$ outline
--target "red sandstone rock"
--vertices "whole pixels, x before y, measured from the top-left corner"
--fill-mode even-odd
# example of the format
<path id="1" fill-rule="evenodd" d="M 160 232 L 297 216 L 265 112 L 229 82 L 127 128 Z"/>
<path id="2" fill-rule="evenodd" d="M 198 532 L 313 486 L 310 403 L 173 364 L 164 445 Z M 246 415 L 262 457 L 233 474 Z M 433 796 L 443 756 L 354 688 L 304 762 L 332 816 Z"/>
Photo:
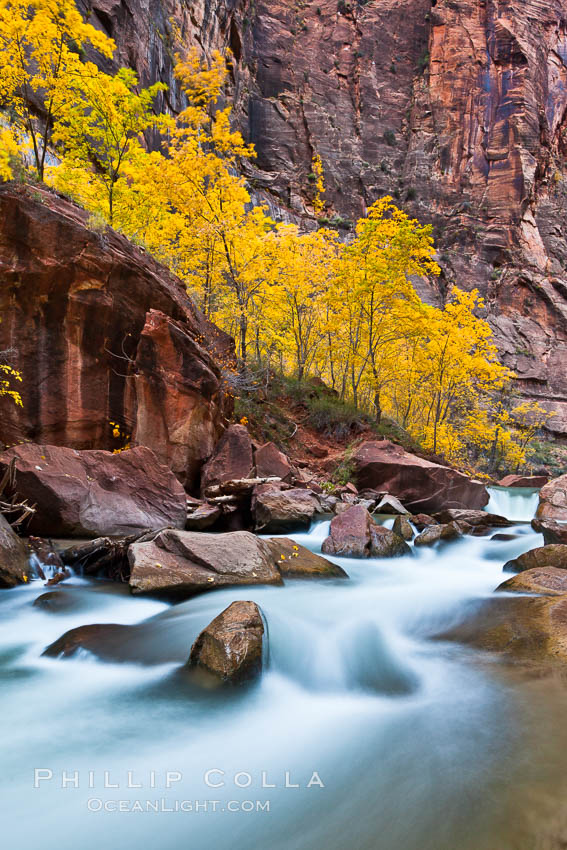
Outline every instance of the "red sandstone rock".
<path id="1" fill-rule="evenodd" d="M 567 475 L 563 475 L 548 482 L 541 490 L 539 496 L 539 502 L 535 517 L 539 519 L 567 520 Z"/>
<path id="2" fill-rule="evenodd" d="M 418 513 L 427 513 L 449 508 L 481 508 L 488 503 L 489 497 L 484 485 L 449 467 L 439 465 L 415 456 L 389 441 L 363 442 L 352 455 L 359 489 L 370 488 L 386 491 L 399 499 L 408 510 Z"/>
<path id="3" fill-rule="evenodd" d="M 188 666 L 204 671 L 223 682 L 239 683 L 255 678 L 261 673 L 262 665 L 264 626 L 260 610 L 254 602 L 246 601 L 235 601 L 220 614 L 200 633 L 191 649 Z"/>
<path id="4" fill-rule="evenodd" d="M 201 488 L 203 492 L 209 487 L 230 481 L 250 478 L 253 466 L 252 441 L 247 430 L 243 425 L 234 424 L 227 428 L 215 449 L 213 454 L 202 470 L 201 483 Z"/>
<path id="5" fill-rule="evenodd" d="M 131 569 L 130 586 L 134 594 L 151 593 L 161 593 L 186 598 L 196 593 L 228 586 L 260 584 L 282 584 L 281 575 L 275 566 L 272 551 L 269 543 L 246 531 L 239 531 L 222 534 L 168 530 L 161 531 L 153 541 L 133 543 L 129 549 L 128 556 Z"/>
<path id="6" fill-rule="evenodd" d="M 2 514 L 0 516 L 0 588 L 13 587 L 26 581 L 30 571 L 29 566 L 29 560 L 23 542 L 15 533 Z"/>
<path id="7" fill-rule="evenodd" d="M 55 446 L 24 444 L 0 453 L 0 476 L 16 457 L 16 492 L 37 508 L 27 527 L 31 534 L 42 536 L 64 537 L 68 536 L 89 537 L 128 534 L 146 529 L 159 529 L 165 526 L 184 528 L 187 513 L 185 493 L 182 486 L 170 470 L 159 462 L 151 450 L 141 446 L 117 454 L 101 451 L 81 451 Z"/>
<path id="8" fill-rule="evenodd" d="M 567 88 L 565 41 L 566 0 L 435 0 L 382 0 L 368 3 L 325 0 L 295 6 L 283 0 L 204 0 L 170 7 L 159 0 L 95 0 L 91 14 L 117 42 L 116 64 L 134 64 L 144 85 L 160 80 L 170 84 L 169 100 L 178 98 L 178 84 L 173 77 L 171 56 L 162 47 L 168 41 L 172 15 L 186 43 L 208 51 L 231 46 L 235 120 L 259 155 L 244 168 L 254 180 L 254 197 L 282 209 L 286 218 L 313 225 L 311 166 L 313 151 L 321 156 L 326 178 L 327 218 L 336 215 L 341 234 L 376 199 L 388 193 L 424 222 L 431 222 L 446 276 L 468 289 L 480 288 L 503 360 L 518 374 L 525 395 L 543 399 L 546 407 L 557 412 L 546 427 L 560 433 L 567 433 L 567 373 L 563 364 L 567 335 L 567 225 L 563 141 Z M 443 302 L 444 291 L 418 281 L 419 288 L 431 301 Z"/>
<path id="9" fill-rule="evenodd" d="M 255 530 L 259 532 L 276 534 L 309 528 L 315 514 L 321 512 L 321 505 L 316 495 L 308 490 L 297 488 L 286 490 L 280 490 L 267 485 L 264 487 L 257 487 L 252 502 L 252 510 L 255 522 Z"/>
<path id="10" fill-rule="evenodd" d="M 410 549 L 405 541 L 395 533 L 375 523 L 366 509 L 361 505 L 353 505 L 333 518 L 330 525 L 330 532 L 322 546 L 322 553 L 346 557 L 395 557 L 410 553 Z"/>
<path id="11" fill-rule="evenodd" d="M 269 477 L 278 477 L 287 482 L 291 478 L 292 470 L 289 460 L 283 452 L 279 451 L 273 442 L 268 442 L 257 449 L 254 454 L 254 461 L 256 468 L 256 476 L 260 478 Z"/>
<path id="12" fill-rule="evenodd" d="M 543 534 L 544 542 L 545 545 L 552 544 L 567 544 L 567 523 L 564 523 L 552 520 L 543 520 L 535 518 L 531 524 L 535 531 Z"/>
<path id="13" fill-rule="evenodd" d="M 549 480 L 549 476 L 523 476 L 510 474 L 510 475 L 506 476 L 498 482 L 498 485 L 504 487 L 516 487 L 539 488 L 543 487 Z"/>
<path id="14" fill-rule="evenodd" d="M 4 405 L 0 437 L 7 444 L 31 440 L 43 444 L 64 445 L 80 449 L 114 449 L 123 446 L 126 437 L 114 438 L 111 422 L 117 422 L 123 434 L 153 449 L 160 459 L 171 466 L 184 484 L 191 488 L 197 485 L 201 462 L 210 455 L 223 429 L 230 406 L 224 394 L 214 350 L 230 353 L 229 339 L 203 318 L 188 297 L 182 284 L 152 259 L 110 228 L 102 235 L 88 229 L 85 211 L 41 188 L 34 188 L 34 195 L 12 184 L 0 187 L 0 315 L 0 350 L 14 350 L 13 365 L 22 372 L 23 407 Z"/>

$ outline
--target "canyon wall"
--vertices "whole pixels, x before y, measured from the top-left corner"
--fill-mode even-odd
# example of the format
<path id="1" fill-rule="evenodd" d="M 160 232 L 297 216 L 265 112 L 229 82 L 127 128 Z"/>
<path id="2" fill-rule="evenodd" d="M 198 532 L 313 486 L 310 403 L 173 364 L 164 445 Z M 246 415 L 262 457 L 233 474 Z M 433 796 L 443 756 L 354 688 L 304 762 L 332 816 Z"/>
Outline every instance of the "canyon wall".
<path id="1" fill-rule="evenodd" d="M 444 275 L 434 288 L 420 282 L 420 292 L 440 304 L 453 284 L 481 290 L 504 362 L 517 372 L 521 391 L 557 412 L 549 427 L 557 434 L 567 434 L 567 372 L 565 361 L 567 330 L 567 172 L 564 168 L 567 97 L 567 0 L 287 0 L 128 0 L 96 0 L 90 13 L 117 41 L 120 60 L 135 65 L 145 83 L 161 78 L 171 86 L 166 102 L 175 111 L 179 97 L 171 74 L 174 50 L 182 44 L 197 44 L 204 52 L 229 46 L 234 54 L 231 87 L 236 122 L 257 151 L 257 159 L 245 169 L 256 198 L 268 204 L 273 214 L 315 227 L 309 178 L 313 153 L 321 155 L 325 171 L 328 209 L 325 214 L 347 239 L 353 222 L 372 201 L 388 192 L 410 213 L 433 225 Z"/>
<path id="2" fill-rule="evenodd" d="M 120 449 L 128 442 L 149 446 L 191 491 L 198 488 L 201 464 L 209 457 L 231 414 L 231 398 L 226 394 L 219 364 L 232 359 L 232 341 L 205 319 L 190 300 L 180 282 L 115 231 L 91 229 L 86 213 L 47 190 L 9 185 L 0 186 L 0 351 L 21 373 L 22 408 L 7 401 L 3 406 L 0 438 L 6 445 L 26 441 L 85 449 Z"/>

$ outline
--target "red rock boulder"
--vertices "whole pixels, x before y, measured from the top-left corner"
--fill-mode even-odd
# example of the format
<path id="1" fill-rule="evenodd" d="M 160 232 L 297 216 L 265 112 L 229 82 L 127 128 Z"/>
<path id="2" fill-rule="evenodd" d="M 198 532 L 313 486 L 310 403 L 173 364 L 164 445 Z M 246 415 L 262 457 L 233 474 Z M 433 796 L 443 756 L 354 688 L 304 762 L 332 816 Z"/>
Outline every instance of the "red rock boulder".
<path id="1" fill-rule="evenodd" d="M 259 478 L 274 477 L 278 477 L 285 481 L 289 481 L 292 475 L 292 468 L 288 458 L 283 452 L 281 452 L 273 442 L 268 442 L 257 449 L 254 454 L 254 461 L 256 468 L 256 476 Z"/>
<path id="2" fill-rule="evenodd" d="M 158 529 L 168 526 L 184 528 L 187 511 L 184 489 L 169 468 L 160 463 L 153 452 L 144 446 L 114 454 L 103 451 L 83 451 L 53 446 L 24 444 L 0 453 L 0 476 L 13 459 L 17 460 L 15 489 L 20 496 L 37 508 L 27 528 L 31 534 L 49 537 L 92 537 L 129 534 L 146 529 Z"/>
<path id="3" fill-rule="evenodd" d="M 396 557 L 411 553 L 411 549 L 402 537 L 387 529 L 374 523 L 368 511 L 361 505 L 353 505 L 333 518 L 330 525 L 330 534 L 322 544 L 322 553 L 336 556 L 365 558 L 370 557 Z"/>
<path id="4" fill-rule="evenodd" d="M 210 486 L 224 483 L 228 481 L 251 477 L 253 467 L 253 456 L 252 441 L 245 426 L 233 423 L 224 433 L 217 445 L 211 457 L 205 465 L 202 471 L 201 482 L 201 488 L 203 492 Z"/>
<path id="5" fill-rule="evenodd" d="M 369 488 L 388 492 L 399 499 L 408 510 L 415 513 L 432 513 L 447 508 L 469 508 L 480 509 L 488 503 L 489 498 L 485 485 L 452 468 L 434 463 L 409 453 L 399 446 L 385 440 L 364 442 L 355 451 L 352 458 L 356 472 L 356 480 L 360 489 Z"/>
<path id="6" fill-rule="evenodd" d="M 228 682 L 235 684 L 255 678 L 261 673 L 262 667 L 264 626 L 260 610 L 253 601 L 235 601 L 223 611 L 200 633 L 192 647 L 188 663 L 190 668 L 195 668 L 222 682 Z"/>
<path id="7" fill-rule="evenodd" d="M 539 519 L 567 520 L 567 475 L 563 475 L 548 482 L 541 490 L 539 496 L 539 502 L 535 517 Z"/>
<path id="8" fill-rule="evenodd" d="M 15 533 L 4 517 L 0 515 L 0 588 L 13 587 L 27 581 L 29 573 L 29 559 L 22 541 Z"/>
<path id="9" fill-rule="evenodd" d="M 541 475 L 539 476 L 523 476 L 511 474 L 501 479 L 498 483 L 498 486 L 505 487 L 510 487 L 541 488 L 549 481 L 549 477 Z"/>

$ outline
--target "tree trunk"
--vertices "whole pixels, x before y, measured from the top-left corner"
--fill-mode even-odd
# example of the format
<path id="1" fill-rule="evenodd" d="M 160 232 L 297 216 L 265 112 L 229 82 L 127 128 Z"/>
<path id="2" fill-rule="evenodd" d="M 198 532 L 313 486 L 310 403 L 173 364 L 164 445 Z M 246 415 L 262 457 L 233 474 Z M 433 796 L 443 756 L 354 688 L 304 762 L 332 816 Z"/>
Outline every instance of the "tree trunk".
<path id="1" fill-rule="evenodd" d="M 247 356 L 247 317 L 242 313 L 240 317 L 239 324 L 240 348 L 241 371 L 244 372 L 246 368 Z"/>
<path id="2" fill-rule="evenodd" d="M 375 413 L 376 421 L 379 425 L 382 418 L 382 412 L 380 396 L 380 391 L 376 390 L 374 398 Z"/>

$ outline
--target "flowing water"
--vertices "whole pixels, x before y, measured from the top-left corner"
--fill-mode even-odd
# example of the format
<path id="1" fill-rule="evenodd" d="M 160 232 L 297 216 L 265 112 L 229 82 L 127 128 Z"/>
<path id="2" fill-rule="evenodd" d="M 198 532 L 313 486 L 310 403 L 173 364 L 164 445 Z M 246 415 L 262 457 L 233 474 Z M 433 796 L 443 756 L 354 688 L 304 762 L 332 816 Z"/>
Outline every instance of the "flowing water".
<path id="1" fill-rule="evenodd" d="M 565 779 L 562 684 L 549 679 L 517 677 L 494 658 L 432 638 L 459 620 L 501 582 L 504 561 L 542 542 L 528 525 L 518 525 L 512 541 L 469 538 L 398 560 L 336 560 L 350 574 L 350 581 L 286 582 L 286 587 L 256 587 L 215 591 L 174 606 L 129 596 L 124 587 L 74 577 L 61 590 L 65 606 L 53 613 L 32 604 L 44 590 L 42 581 L 0 594 L 0 654 L 2 737 L 2 845 L 9 850 L 116 850 L 178 850 L 287 848 L 301 850 L 532 850 L 561 847 Z M 261 606 L 267 626 L 269 647 L 265 673 L 257 684 L 238 689 L 203 690 L 182 671 L 192 642 L 200 630 L 234 599 L 252 599 Z M 73 626 L 100 622 L 138 625 L 120 646 L 122 661 L 104 663 L 85 652 L 69 660 L 41 658 L 43 647 Z M 318 552 L 329 525 L 321 523 L 295 540 Z"/>
<path id="2" fill-rule="evenodd" d="M 507 488 L 494 486 L 488 488 L 490 500 L 485 510 L 489 512 L 503 516 L 518 522 L 529 522 L 534 516 L 539 500 L 539 490 L 531 488 Z"/>

